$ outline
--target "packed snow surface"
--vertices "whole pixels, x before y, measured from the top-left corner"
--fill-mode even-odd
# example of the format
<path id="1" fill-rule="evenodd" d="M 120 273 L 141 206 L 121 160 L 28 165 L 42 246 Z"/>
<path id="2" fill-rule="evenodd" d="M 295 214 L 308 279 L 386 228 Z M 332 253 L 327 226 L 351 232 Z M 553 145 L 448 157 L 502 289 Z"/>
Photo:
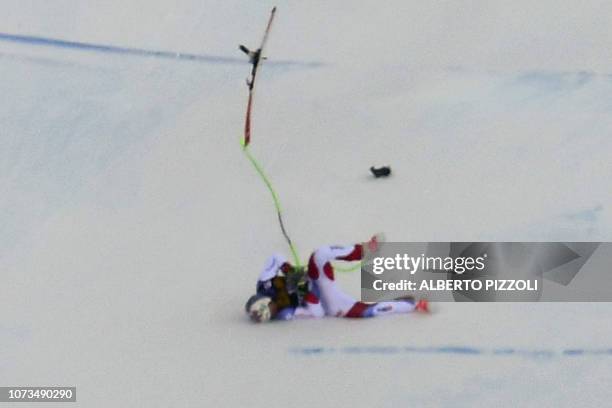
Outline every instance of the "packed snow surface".
<path id="1" fill-rule="evenodd" d="M 256 47 L 273 3 L 266 1 L 10 1 L 4 2 L 0 20 L 2 33 L 110 46 L 105 50 L 0 40 L 0 212 L 0 385 L 76 385 L 78 403 L 65 406 L 101 407 L 428 406 L 605 406 L 612 399 L 612 306 L 605 304 L 497 304 L 439 303 L 433 316 L 401 316 L 357 321 L 338 319 L 254 325 L 244 315 L 243 306 L 267 257 L 277 251 L 290 255 L 279 229 L 270 195 L 240 149 L 249 65 L 239 62 L 238 43 Z M 612 56 L 611 3 L 602 2 L 405 2 L 283 2 L 279 8 L 258 82 L 254 108 L 252 149 L 279 193 L 287 227 L 303 259 L 318 245 L 354 243 L 384 230 L 389 241 L 581 241 L 612 241 Z M 201 60 L 112 52 L 112 46 L 207 56 Z M 359 273 L 341 273 L 337 279 L 348 292 L 359 297 Z M 388 179 L 372 179 L 369 166 L 390 163 L 394 174 Z"/>

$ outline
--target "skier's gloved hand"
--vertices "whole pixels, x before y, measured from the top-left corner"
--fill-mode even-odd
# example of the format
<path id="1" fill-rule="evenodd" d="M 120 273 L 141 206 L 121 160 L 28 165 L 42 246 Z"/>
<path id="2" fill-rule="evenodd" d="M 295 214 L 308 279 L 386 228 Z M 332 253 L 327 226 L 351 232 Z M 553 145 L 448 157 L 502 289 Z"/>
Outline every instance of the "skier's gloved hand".
<path id="1" fill-rule="evenodd" d="M 307 275 L 306 266 L 293 267 L 292 265 L 292 269 L 286 273 L 287 289 L 289 293 L 295 297 L 295 303 L 292 303 L 294 306 L 300 304 L 302 300 L 306 294 L 309 290 L 309 285 Z"/>

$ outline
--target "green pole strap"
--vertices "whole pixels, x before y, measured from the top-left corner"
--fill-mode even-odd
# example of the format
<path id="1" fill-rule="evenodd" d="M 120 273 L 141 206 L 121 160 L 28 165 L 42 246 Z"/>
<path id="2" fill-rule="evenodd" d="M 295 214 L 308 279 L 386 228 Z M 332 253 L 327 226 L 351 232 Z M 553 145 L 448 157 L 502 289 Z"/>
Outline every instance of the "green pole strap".
<path id="1" fill-rule="evenodd" d="M 259 175 L 266 185 L 271 194 L 277 213 L 281 230 L 288 244 L 291 251 L 294 263 L 297 267 L 301 266 L 300 260 L 295 247 L 287 233 L 282 218 L 282 213 L 279 198 L 270 181 L 265 174 L 262 167 L 253 156 L 247 146 L 243 143 L 243 151 Z"/>
<path id="2" fill-rule="evenodd" d="M 271 182 L 265 174 L 261 165 L 257 161 L 251 153 L 247 145 L 246 146 L 243 139 L 242 142 L 243 151 L 267 187 L 272 197 L 278 217 L 281 230 L 288 244 L 292 254 L 294 264 L 299 267 L 301 264 L 296 248 L 288 235 L 285 229 L 282 218 L 282 212 L 280 202 L 278 195 L 274 189 Z M 351 272 L 361 268 L 361 262 L 357 262 L 356 264 L 344 267 L 336 264 L 334 266 L 334 270 L 341 272 Z"/>

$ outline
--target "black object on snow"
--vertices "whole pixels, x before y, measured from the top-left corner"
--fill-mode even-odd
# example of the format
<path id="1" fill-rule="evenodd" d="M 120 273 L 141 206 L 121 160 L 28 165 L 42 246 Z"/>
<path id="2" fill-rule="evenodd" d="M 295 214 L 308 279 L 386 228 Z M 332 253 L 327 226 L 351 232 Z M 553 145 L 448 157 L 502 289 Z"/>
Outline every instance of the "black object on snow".
<path id="1" fill-rule="evenodd" d="M 390 166 L 382 166 L 377 168 L 373 166 L 369 168 L 371 169 L 370 170 L 374 176 L 375 177 L 377 178 L 382 177 L 387 177 L 391 174 L 391 170 Z"/>

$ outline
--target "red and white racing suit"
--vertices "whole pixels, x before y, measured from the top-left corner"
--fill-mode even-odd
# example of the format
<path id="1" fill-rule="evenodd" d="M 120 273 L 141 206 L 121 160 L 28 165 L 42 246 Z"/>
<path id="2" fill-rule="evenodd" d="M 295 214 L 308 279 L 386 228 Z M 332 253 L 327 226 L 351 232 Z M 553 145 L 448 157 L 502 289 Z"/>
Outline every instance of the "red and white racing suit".
<path id="1" fill-rule="evenodd" d="M 351 261 L 357 261 L 362 259 L 364 254 L 364 247 L 360 244 L 349 246 L 324 246 L 317 249 L 310 257 L 308 263 L 308 278 L 310 282 L 310 290 L 304 298 L 304 303 L 296 308 L 292 316 L 297 318 L 306 317 L 318 317 L 329 316 L 354 318 L 367 317 L 397 313 L 409 313 L 415 309 L 415 303 L 408 300 L 372 303 L 366 303 L 356 300 L 341 290 L 335 280 L 334 271 L 331 262 L 336 260 Z M 260 276 L 259 280 L 264 281 L 274 277 L 279 269 L 284 269 L 288 264 L 287 260 L 281 255 L 274 255 L 269 260 L 266 267 Z"/>

